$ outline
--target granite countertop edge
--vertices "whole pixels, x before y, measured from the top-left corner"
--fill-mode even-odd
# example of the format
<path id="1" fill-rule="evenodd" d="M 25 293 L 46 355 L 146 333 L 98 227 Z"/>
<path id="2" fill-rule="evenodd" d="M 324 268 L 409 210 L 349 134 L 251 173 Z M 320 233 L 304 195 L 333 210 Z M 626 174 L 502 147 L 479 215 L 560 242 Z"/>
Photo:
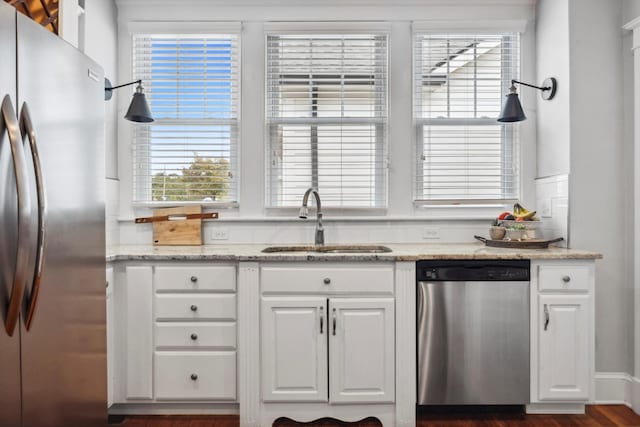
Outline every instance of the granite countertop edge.
<path id="1" fill-rule="evenodd" d="M 329 254 L 309 252 L 285 253 L 264 253 L 260 252 L 269 244 L 249 244 L 190 246 L 179 247 L 175 246 L 127 245 L 115 246 L 107 249 L 106 262 L 129 261 L 216 261 L 239 262 L 301 262 L 305 261 L 326 262 L 389 262 L 437 259 L 519 259 L 542 260 L 593 260 L 603 258 L 602 254 L 590 251 L 552 247 L 548 249 L 510 249 L 488 248 L 479 243 L 457 244 L 386 244 L 393 251 L 388 253 L 333 253 Z"/>

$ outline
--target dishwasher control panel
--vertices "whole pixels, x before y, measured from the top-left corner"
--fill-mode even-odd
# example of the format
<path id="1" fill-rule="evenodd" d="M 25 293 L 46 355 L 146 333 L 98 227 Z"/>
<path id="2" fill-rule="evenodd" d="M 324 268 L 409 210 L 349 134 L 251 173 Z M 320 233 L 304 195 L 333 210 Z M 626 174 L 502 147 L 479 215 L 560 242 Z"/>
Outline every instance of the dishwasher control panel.
<path id="1" fill-rule="evenodd" d="M 426 281 L 529 281 L 530 277 L 530 260 L 447 260 L 441 261 L 433 260 L 417 262 L 417 282 Z"/>

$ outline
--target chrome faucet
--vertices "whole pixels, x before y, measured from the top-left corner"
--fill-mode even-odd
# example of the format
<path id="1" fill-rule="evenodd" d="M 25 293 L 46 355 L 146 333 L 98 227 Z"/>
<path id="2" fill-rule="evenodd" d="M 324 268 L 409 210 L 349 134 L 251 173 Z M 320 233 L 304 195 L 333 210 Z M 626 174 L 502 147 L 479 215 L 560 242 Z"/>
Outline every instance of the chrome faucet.
<path id="1" fill-rule="evenodd" d="M 308 200 L 311 193 L 315 196 L 317 211 L 317 223 L 315 233 L 315 245 L 324 245 L 324 230 L 322 222 L 323 213 L 322 213 L 320 196 L 317 190 L 313 188 L 306 189 L 303 199 L 302 204 L 299 215 L 300 218 L 305 219 L 308 217 Z"/>

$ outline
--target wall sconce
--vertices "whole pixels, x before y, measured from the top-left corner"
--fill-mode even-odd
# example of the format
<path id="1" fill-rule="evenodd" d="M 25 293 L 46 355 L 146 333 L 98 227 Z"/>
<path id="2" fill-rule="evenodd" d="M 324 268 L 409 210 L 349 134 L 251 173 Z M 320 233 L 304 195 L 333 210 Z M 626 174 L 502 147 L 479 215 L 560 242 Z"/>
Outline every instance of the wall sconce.
<path id="1" fill-rule="evenodd" d="M 142 80 L 139 80 L 116 86 L 112 86 L 110 81 L 105 77 L 105 100 L 110 100 L 113 94 L 113 90 L 136 84 L 138 85 L 131 101 L 130 105 L 124 118 L 130 121 L 138 123 L 149 123 L 154 121 L 144 93 L 144 89 L 142 85 Z"/>
<path id="2" fill-rule="evenodd" d="M 521 105 L 516 89 L 515 84 L 519 84 L 525 86 L 534 88 L 540 90 L 542 99 L 546 100 L 550 100 L 555 96 L 557 88 L 557 82 L 555 78 L 551 77 L 544 80 L 541 87 L 525 83 L 515 80 L 511 81 L 510 93 L 505 97 L 507 98 L 497 122 L 519 122 L 525 120 L 526 116 Z"/>

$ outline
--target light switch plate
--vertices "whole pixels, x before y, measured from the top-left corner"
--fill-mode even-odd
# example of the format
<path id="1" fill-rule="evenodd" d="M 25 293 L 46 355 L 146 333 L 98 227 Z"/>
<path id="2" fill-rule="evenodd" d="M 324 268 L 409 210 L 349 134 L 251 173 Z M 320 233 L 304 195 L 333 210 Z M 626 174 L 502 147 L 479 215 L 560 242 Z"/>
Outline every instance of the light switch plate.
<path id="1" fill-rule="evenodd" d="M 540 214 L 541 217 L 549 218 L 552 217 L 552 202 L 550 198 L 547 198 L 542 200 L 542 206 Z"/>

